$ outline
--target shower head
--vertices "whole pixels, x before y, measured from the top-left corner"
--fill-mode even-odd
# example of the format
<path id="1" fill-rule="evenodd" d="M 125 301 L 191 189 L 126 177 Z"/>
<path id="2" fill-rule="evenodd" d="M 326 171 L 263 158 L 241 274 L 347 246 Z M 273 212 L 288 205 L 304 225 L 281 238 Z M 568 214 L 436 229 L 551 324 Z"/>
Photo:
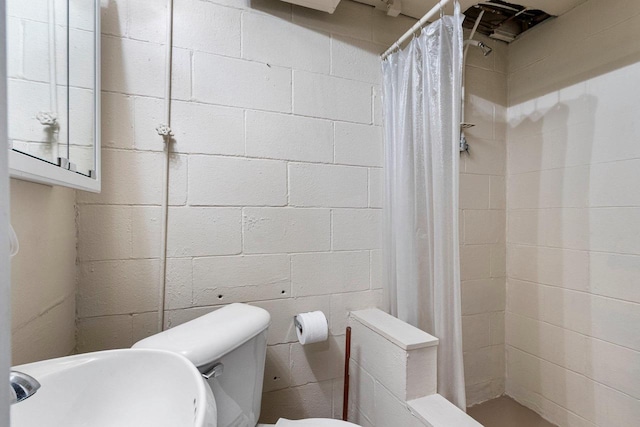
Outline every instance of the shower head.
<path id="1" fill-rule="evenodd" d="M 469 45 L 477 47 L 481 49 L 484 56 L 487 56 L 491 53 L 493 49 L 481 41 L 469 39 L 464 42 L 465 45 Z"/>

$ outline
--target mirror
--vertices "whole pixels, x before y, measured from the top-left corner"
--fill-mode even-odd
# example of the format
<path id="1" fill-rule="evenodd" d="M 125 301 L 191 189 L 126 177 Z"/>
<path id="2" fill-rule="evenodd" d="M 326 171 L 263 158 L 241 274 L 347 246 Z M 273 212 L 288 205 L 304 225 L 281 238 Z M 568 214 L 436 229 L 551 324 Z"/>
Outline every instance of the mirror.
<path id="1" fill-rule="evenodd" d="M 100 191 L 99 89 L 99 0 L 7 0 L 8 126 L 11 176 L 52 185 L 61 185 L 92 191 Z"/>

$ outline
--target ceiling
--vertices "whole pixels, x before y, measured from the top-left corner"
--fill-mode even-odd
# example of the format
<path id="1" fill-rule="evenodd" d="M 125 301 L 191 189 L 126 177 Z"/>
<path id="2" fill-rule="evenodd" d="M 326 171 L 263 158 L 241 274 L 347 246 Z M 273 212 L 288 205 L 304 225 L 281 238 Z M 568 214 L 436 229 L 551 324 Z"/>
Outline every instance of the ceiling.
<path id="1" fill-rule="evenodd" d="M 521 5 L 533 9 L 539 9 L 551 15 L 558 16 L 567 12 L 587 0 L 505 0 L 511 3 Z M 396 2 L 400 2 L 402 14 L 419 19 L 427 12 L 439 2 L 436 0 L 393 0 Z M 463 12 L 468 8 L 480 2 L 480 0 L 459 0 Z M 362 3 L 377 6 L 383 5 L 386 0 L 354 0 Z M 447 8 L 449 14 L 452 8 L 450 3 Z"/>

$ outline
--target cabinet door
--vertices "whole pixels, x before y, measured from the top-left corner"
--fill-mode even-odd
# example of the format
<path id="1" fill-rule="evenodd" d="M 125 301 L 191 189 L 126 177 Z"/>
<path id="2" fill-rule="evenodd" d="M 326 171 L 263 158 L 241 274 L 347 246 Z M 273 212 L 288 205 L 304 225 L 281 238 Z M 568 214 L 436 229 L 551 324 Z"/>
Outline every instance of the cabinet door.
<path id="1" fill-rule="evenodd" d="M 92 191 L 100 191 L 100 144 L 99 113 L 100 92 L 99 77 L 100 51 L 99 0 L 7 0 L 8 126 L 10 153 L 10 171 L 12 177 L 53 185 L 61 185 Z"/>

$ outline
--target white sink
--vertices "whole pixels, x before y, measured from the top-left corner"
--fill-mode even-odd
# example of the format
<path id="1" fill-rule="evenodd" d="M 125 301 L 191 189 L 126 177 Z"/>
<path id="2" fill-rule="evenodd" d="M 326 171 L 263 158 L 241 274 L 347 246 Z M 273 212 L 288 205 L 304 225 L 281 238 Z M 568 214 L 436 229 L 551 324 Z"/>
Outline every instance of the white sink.
<path id="1" fill-rule="evenodd" d="M 216 427 L 216 408 L 213 396 L 197 369 L 185 357 L 167 351 L 142 349 L 123 349 L 83 354 L 17 366 L 12 369 L 32 375 L 42 386 L 32 397 L 11 406 L 11 427 L 142 427 L 146 426 L 163 427 Z"/>

